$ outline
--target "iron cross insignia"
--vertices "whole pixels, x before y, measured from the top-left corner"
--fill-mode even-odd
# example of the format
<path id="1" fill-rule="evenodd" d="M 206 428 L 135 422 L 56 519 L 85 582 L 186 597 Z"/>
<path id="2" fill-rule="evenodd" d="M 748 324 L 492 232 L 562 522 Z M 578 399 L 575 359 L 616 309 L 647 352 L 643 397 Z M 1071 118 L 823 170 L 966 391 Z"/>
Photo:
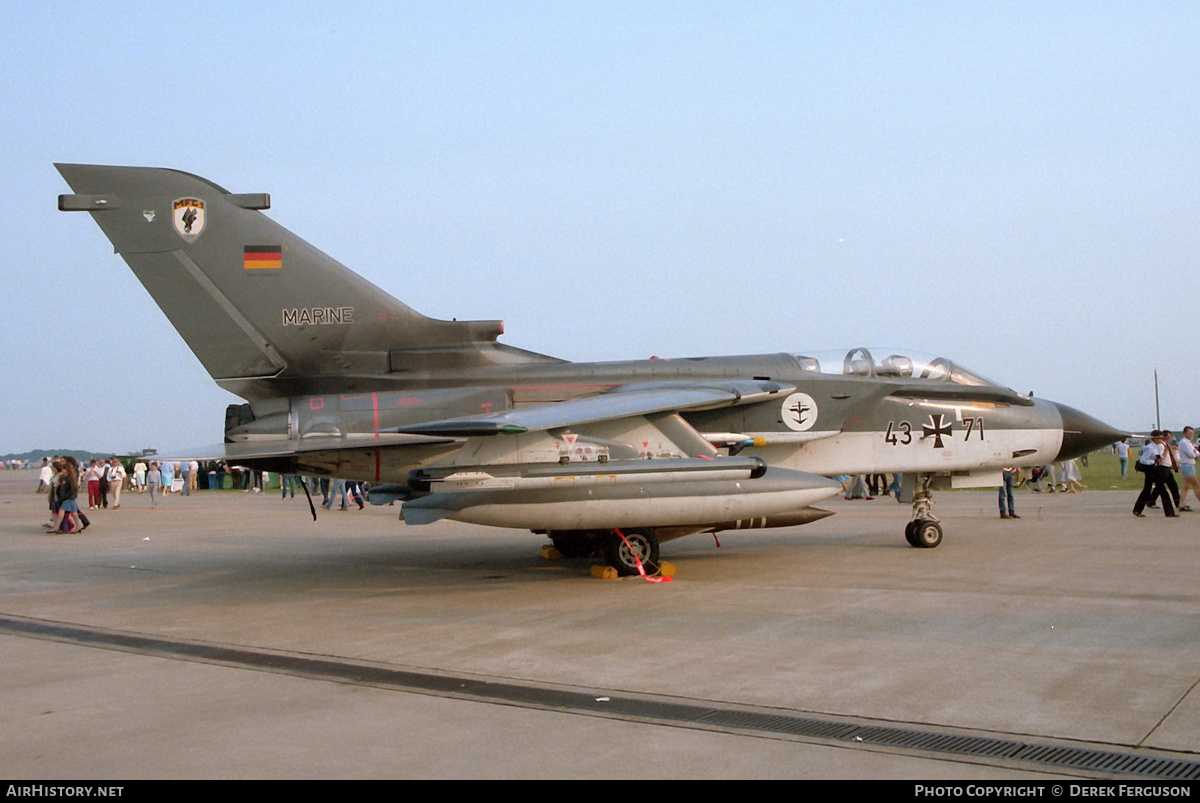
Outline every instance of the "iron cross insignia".
<path id="1" fill-rule="evenodd" d="M 935 439 L 933 448 L 945 448 L 942 439 L 943 436 L 950 437 L 952 434 L 952 423 L 945 420 L 945 416 L 940 413 L 935 415 L 930 414 L 928 422 L 923 425 L 923 437 L 928 437 L 932 435 Z"/>

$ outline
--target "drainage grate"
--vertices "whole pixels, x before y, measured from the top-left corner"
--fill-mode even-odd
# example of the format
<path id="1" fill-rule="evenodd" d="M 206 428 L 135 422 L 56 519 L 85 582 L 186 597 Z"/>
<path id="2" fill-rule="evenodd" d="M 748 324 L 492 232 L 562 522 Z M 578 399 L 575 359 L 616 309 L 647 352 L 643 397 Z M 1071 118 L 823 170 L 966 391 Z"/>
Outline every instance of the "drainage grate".
<path id="1" fill-rule="evenodd" d="M 31 619 L 0 616 L 0 632 L 179 659 L 223 664 L 312 678 L 361 684 L 404 691 L 544 709 L 675 726 L 727 731 L 750 735 L 781 735 L 1027 764 L 1111 775 L 1124 775 L 1167 780 L 1200 780 L 1200 763 L 1136 753 L 1126 753 L 1078 747 L 1033 744 L 1016 739 L 974 736 L 880 725 L 862 726 L 852 721 L 737 709 L 715 705 L 545 687 L 428 672 L 417 672 L 330 658 L 317 658 L 145 636 Z"/>

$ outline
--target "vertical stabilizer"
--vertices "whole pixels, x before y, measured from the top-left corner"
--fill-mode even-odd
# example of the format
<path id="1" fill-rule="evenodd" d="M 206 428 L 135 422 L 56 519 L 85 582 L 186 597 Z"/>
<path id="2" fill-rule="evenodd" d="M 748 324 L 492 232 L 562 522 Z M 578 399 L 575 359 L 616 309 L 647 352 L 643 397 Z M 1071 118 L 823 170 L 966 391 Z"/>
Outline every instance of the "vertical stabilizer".
<path id="1" fill-rule="evenodd" d="M 343 376 L 387 376 L 408 354 L 446 352 L 446 364 L 453 366 L 456 350 L 478 361 L 481 350 L 507 348 L 494 343 L 503 328 L 499 321 L 460 322 L 431 319 L 411 309 L 267 217 L 261 210 L 269 206 L 268 195 L 233 194 L 203 178 L 171 169 L 59 164 L 58 169 L 75 194 L 59 196 L 60 210 L 88 211 L 208 371 L 220 383 L 238 393 L 262 380 Z"/>

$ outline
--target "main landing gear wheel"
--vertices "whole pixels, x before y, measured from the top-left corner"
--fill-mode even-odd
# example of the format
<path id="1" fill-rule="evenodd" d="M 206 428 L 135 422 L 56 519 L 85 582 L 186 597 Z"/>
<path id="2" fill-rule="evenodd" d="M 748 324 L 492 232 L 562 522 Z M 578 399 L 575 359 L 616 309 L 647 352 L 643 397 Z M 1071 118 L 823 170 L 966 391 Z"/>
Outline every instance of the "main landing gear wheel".
<path id="1" fill-rule="evenodd" d="M 648 576 L 658 573 L 660 551 L 658 538 L 650 528 L 621 529 L 624 539 L 614 531 L 606 536 L 605 553 L 608 564 L 616 569 L 619 575 L 626 576 L 638 575 L 638 559 Z"/>
<path id="2" fill-rule="evenodd" d="M 915 548 L 933 548 L 938 546 L 941 542 L 943 534 L 939 522 L 931 520 L 918 520 L 909 522 L 905 529 L 906 541 Z"/>

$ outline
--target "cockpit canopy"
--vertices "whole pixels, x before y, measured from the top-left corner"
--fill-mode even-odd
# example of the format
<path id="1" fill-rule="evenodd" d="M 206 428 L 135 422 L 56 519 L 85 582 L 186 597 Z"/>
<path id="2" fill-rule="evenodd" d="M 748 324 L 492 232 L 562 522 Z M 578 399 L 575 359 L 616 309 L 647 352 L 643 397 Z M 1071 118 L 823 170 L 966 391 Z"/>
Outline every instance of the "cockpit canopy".
<path id="1" fill-rule="evenodd" d="M 1005 387 L 944 358 L 919 352 L 887 348 L 872 348 L 858 347 L 845 351 L 826 351 L 792 355 L 804 371 L 834 376 L 847 376 L 910 379 L 939 380 L 966 386 L 982 386 Z"/>

